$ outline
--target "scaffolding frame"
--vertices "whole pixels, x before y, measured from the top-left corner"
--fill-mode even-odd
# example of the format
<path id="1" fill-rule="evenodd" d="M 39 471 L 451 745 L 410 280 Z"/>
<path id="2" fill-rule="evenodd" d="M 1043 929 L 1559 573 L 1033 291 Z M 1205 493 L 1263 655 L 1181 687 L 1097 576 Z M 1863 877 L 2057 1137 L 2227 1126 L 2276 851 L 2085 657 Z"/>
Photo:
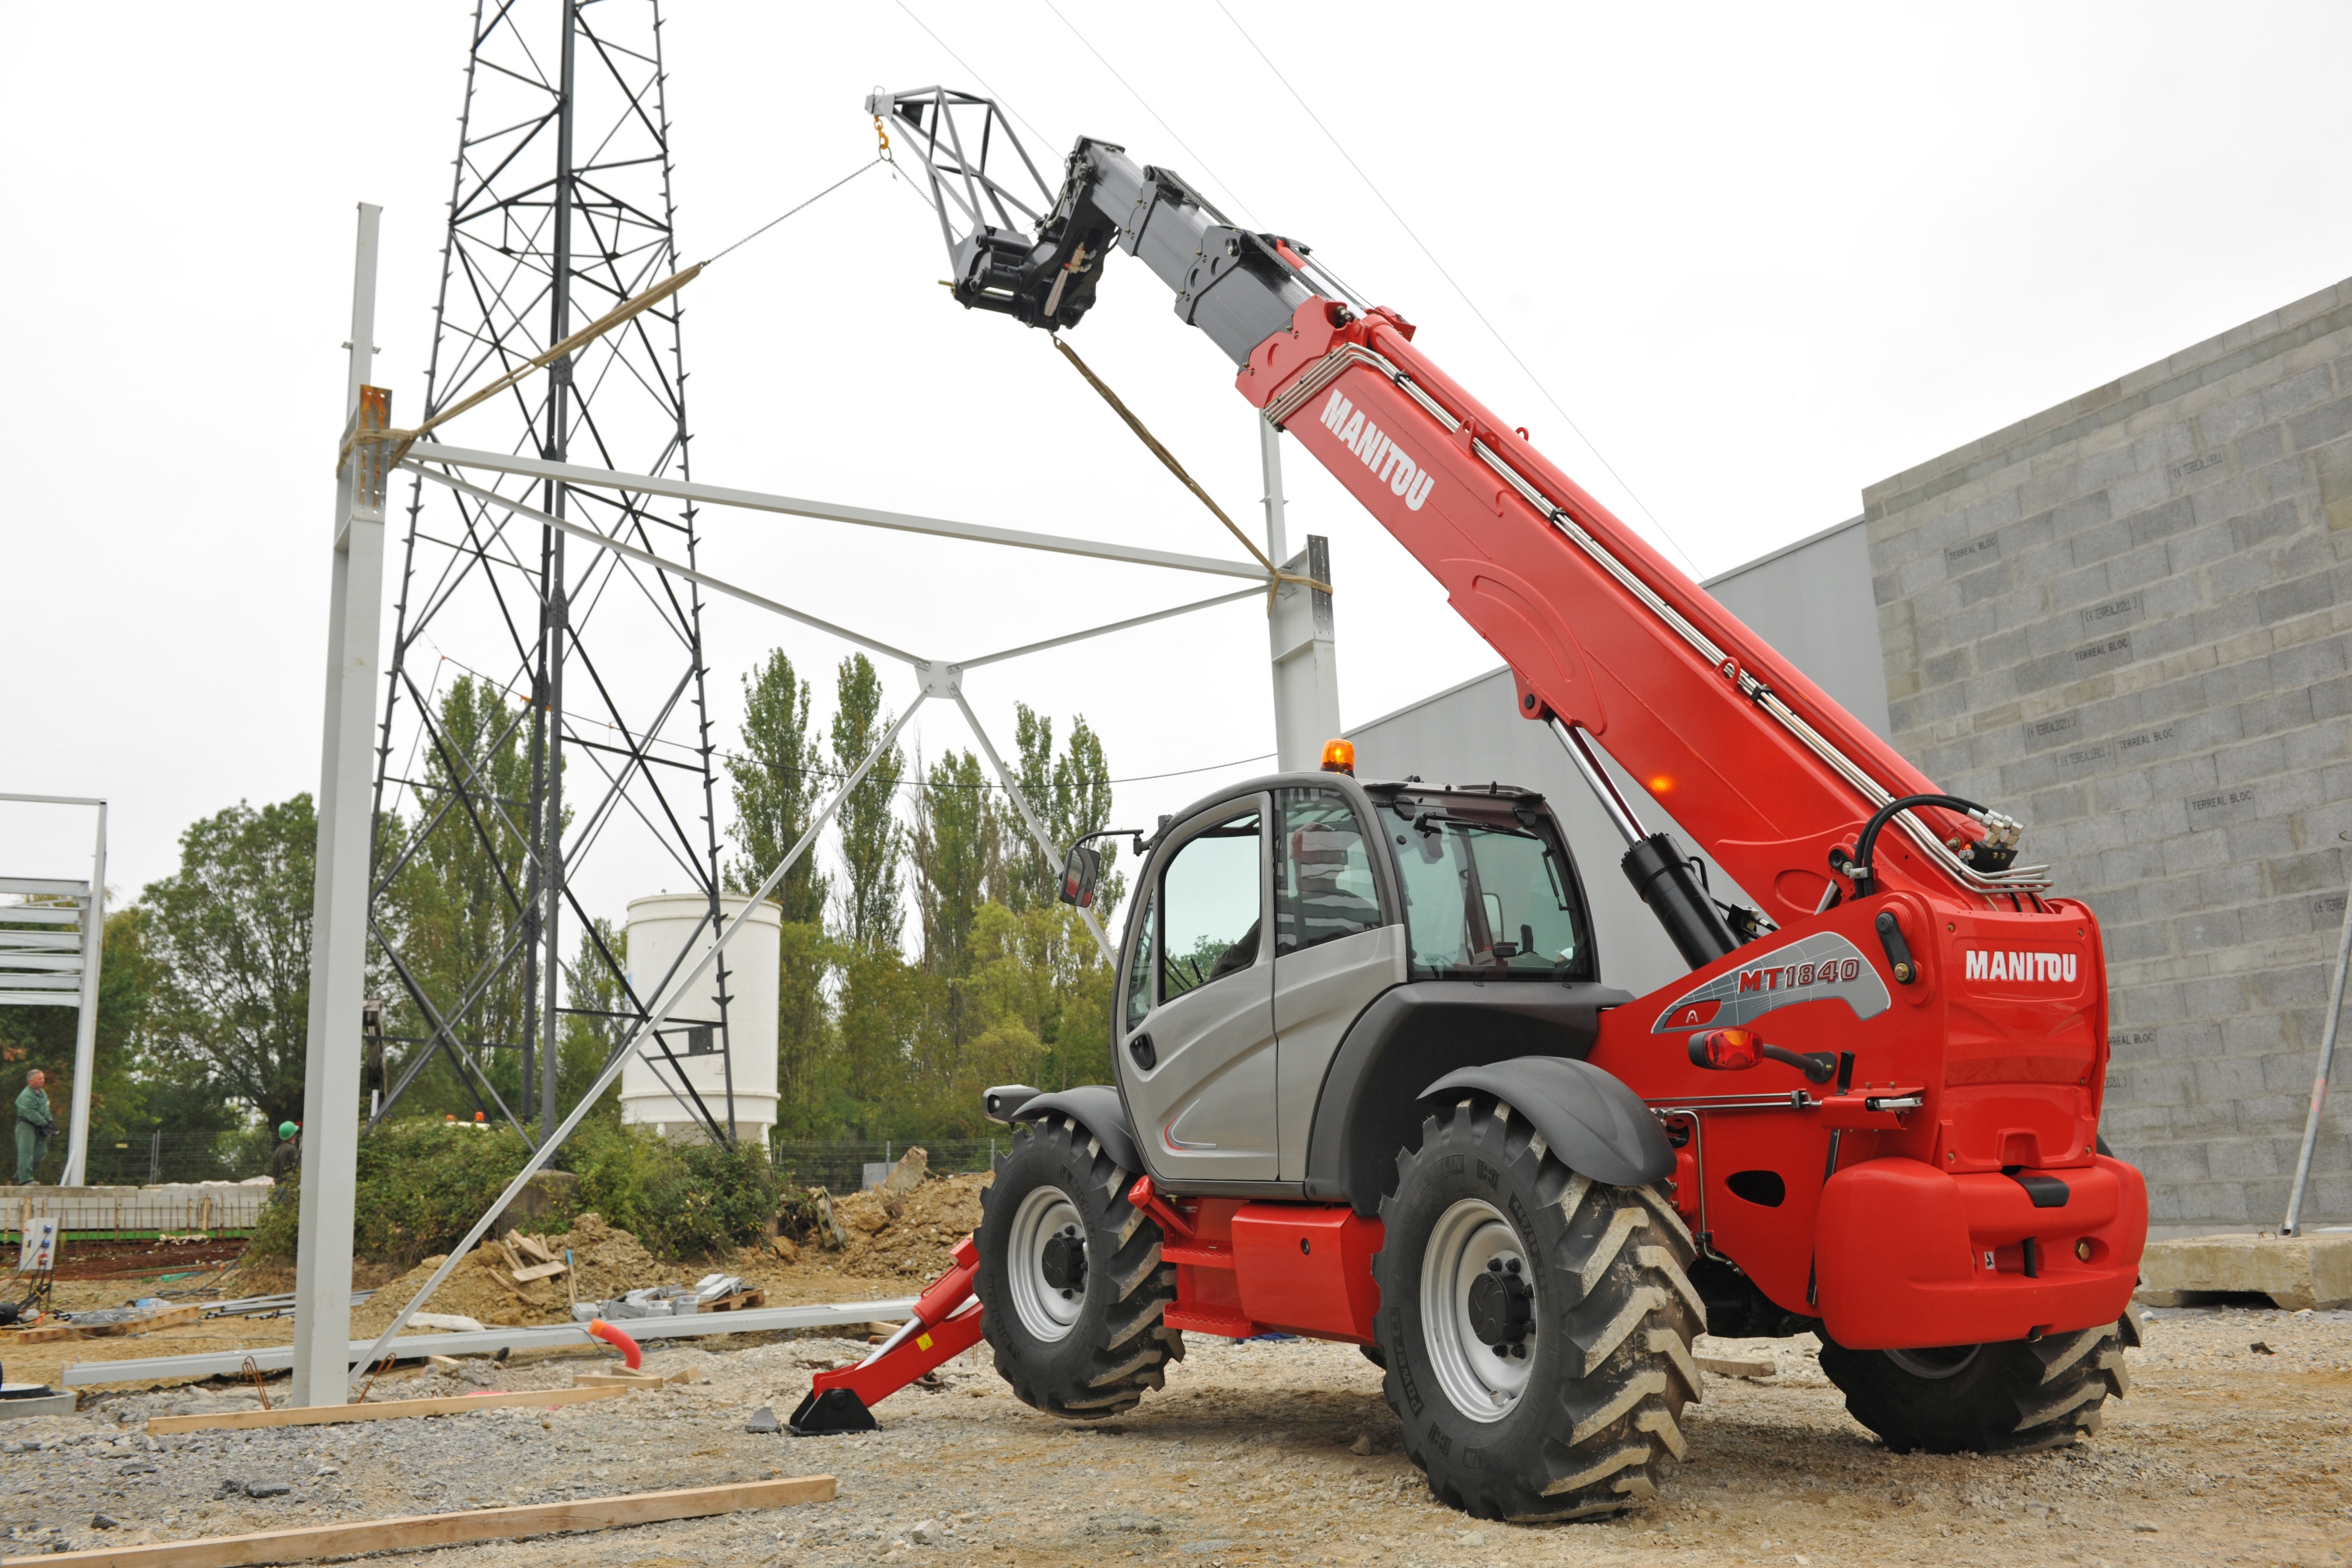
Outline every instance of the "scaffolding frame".
<path id="1" fill-rule="evenodd" d="M 0 802 L 96 808 L 95 842 L 89 880 L 0 878 L 0 893 L 49 901 L 0 906 L 0 923 L 26 926 L 79 925 L 77 932 L 37 931 L 0 932 L 0 1005 L 69 1005 L 79 1009 L 67 1155 L 57 1185 L 69 1187 L 85 1185 L 100 977 L 105 921 L 108 802 L 102 798 L 0 793 Z"/>

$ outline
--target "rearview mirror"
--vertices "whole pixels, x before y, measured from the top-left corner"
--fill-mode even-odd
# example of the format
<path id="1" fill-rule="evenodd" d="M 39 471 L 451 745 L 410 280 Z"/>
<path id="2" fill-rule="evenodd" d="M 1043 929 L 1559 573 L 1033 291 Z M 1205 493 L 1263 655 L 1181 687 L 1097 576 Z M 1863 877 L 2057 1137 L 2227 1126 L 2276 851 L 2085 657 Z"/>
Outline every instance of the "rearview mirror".
<path id="1" fill-rule="evenodd" d="M 1100 854 L 1093 847 L 1084 843 L 1073 846 L 1065 860 L 1059 894 L 1060 901 L 1083 909 L 1090 909 L 1095 900 L 1100 868 Z"/>

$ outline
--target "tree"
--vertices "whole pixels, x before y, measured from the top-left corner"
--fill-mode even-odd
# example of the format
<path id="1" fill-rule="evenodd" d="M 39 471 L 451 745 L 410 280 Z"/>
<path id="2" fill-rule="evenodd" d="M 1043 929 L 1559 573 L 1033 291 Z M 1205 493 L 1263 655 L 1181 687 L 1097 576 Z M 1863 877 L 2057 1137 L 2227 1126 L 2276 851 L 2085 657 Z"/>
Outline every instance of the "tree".
<path id="1" fill-rule="evenodd" d="M 1107 826 L 1111 807 L 1111 784 L 1100 741 L 1080 714 L 1073 717 L 1067 748 L 1058 758 L 1054 754 L 1054 721 L 1016 703 L 1017 783 L 1058 850 L 1065 854 L 1079 837 Z M 1035 901 L 1057 901 L 1061 865 L 1038 851 L 1025 824 L 1015 821 L 1011 826 L 1018 845 L 1017 871 L 1001 895 L 1009 907 L 1021 911 Z M 1102 856 L 1102 875 L 1098 884 L 1097 912 L 1107 922 L 1124 892 L 1124 878 L 1115 872 L 1116 845 L 1097 839 L 1095 846 Z"/>
<path id="2" fill-rule="evenodd" d="M 731 834 L 740 853 L 727 868 L 728 886 L 746 893 L 761 883 L 805 833 L 825 780 L 811 721 L 811 690 L 782 650 L 774 650 L 754 676 L 744 678 L 745 710 L 739 753 L 727 759 L 736 819 Z M 829 887 L 814 852 L 803 854 L 774 895 L 785 922 L 817 922 L 823 920 Z"/>
<path id="3" fill-rule="evenodd" d="M 148 912 L 136 903 L 107 915 L 102 933 L 86 1175 L 92 1184 L 148 1181 L 152 1157 L 160 1153 L 161 1179 L 195 1181 L 257 1173 L 232 1164 L 230 1144 L 244 1118 L 203 1061 L 159 1054 L 152 1048 L 146 1028 L 154 970 L 146 954 L 142 928 Z M 30 1070 L 42 1069 L 61 1129 L 68 1126 L 73 1095 L 78 1010 L 70 1005 L 0 1008 L 0 1057 L 10 1098 Z M 41 1176 L 54 1180 L 67 1155 L 66 1140 L 54 1139 Z M 159 1148 L 150 1141 L 160 1129 L 163 1135 Z M 53 934 L 58 926 L 32 928 Z"/>
<path id="4" fill-rule="evenodd" d="M 562 1017 L 557 1083 L 559 1104 L 569 1110 L 588 1090 L 626 1036 L 633 1021 L 623 984 L 599 950 L 599 942 L 623 967 L 626 963 L 626 931 L 616 929 L 609 920 L 599 918 L 578 936 L 574 959 L 565 966 L 566 1005 L 572 1010 Z M 590 1121 L 618 1126 L 620 1098 L 617 1082 L 591 1113 Z"/>
<path id="5" fill-rule="evenodd" d="M 929 768 L 917 799 L 912 853 L 924 971 L 945 979 L 960 979 L 966 973 L 969 935 L 982 905 L 1003 892 L 1011 825 L 978 756 L 969 752 L 950 752 Z"/>
<path id="6" fill-rule="evenodd" d="M 873 952 L 897 948 L 904 918 L 898 868 L 905 849 L 905 835 L 896 816 L 896 795 L 904 772 L 904 754 L 893 744 L 845 799 L 838 814 L 840 852 L 847 879 L 840 899 L 840 933 L 854 952 Z M 881 685 L 872 664 L 862 653 L 843 659 L 837 677 L 837 708 L 831 725 L 832 752 L 841 777 L 846 779 L 886 734 L 894 720 L 883 708 Z"/>
<path id="7" fill-rule="evenodd" d="M 462 675 L 441 699 L 419 770 L 420 815 L 414 822 L 387 812 L 378 853 L 379 868 L 398 868 L 378 909 L 404 966 L 466 1053 L 519 1117 L 531 1119 L 521 1094 L 520 1047 L 527 1011 L 521 938 L 527 925 L 521 903 L 530 897 L 528 710 L 510 710 L 497 687 Z M 421 1075 L 401 1100 L 400 1114 L 437 1118 L 449 1110 L 469 1117 L 478 1102 L 453 1068 L 446 1065 Z M 379 947 L 371 987 L 394 999 L 386 1033 L 416 1041 L 429 1041 L 434 1028 Z M 434 1047 L 415 1043 L 400 1053 L 407 1058 Z"/>
<path id="8" fill-rule="evenodd" d="M 159 1058 L 198 1068 L 271 1125 L 302 1116 L 317 826 L 310 796 L 307 794 L 256 810 L 242 803 L 186 828 L 181 838 L 181 868 L 142 890 L 141 931 L 154 968 L 150 1006 L 151 1036 Z"/>

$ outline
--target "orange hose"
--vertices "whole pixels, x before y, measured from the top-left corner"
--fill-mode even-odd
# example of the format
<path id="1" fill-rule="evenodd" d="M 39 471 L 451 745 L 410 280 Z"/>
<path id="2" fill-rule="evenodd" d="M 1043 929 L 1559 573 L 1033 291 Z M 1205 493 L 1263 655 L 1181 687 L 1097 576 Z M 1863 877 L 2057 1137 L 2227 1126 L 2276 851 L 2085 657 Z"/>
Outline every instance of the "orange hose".
<path id="1" fill-rule="evenodd" d="M 631 1336 L 607 1321 L 598 1319 L 588 1323 L 587 1331 L 592 1336 L 604 1341 L 621 1351 L 625 1357 L 627 1367 L 634 1371 L 642 1368 L 642 1354 L 639 1345 Z"/>

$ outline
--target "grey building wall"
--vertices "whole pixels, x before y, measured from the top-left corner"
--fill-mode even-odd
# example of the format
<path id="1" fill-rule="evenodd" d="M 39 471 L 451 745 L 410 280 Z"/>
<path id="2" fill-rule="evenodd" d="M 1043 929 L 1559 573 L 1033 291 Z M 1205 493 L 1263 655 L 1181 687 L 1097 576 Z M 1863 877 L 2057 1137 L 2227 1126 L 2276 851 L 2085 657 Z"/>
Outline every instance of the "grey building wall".
<path id="1" fill-rule="evenodd" d="M 1702 585 L 1745 624 L 1876 734 L 1892 740 L 1881 643 L 1874 616 L 1859 613 L 1871 600 L 1870 538 L 1864 518 L 1859 516 L 1707 580 Z"/>
<path id="2" fill-rule="evenodd" d="M 2176 1228 L 2278 1224 L 2303 1125 L 2345 897 L 2352 814 L 2352 281 L 2224 333 L 1867 489 L 1864 502 L 1893 741 L 1947 789 L 2006 809 L 2027 823 L 2026 856 L 2053 864 L 2059 891 L 2084 898 L 2100 917 L 2110 965 L 2113 1012 L 2105 1136 L 2148 1174 L 2155 1223 Z M 2352 1152 L 2340 1098 L 2318 1152 L 2309 1219 L 2352 1219 Z"/>
<path id="3" fill-rule="evenodd" d="M 1433 782 L 1483 784 L 1496 779 L 1544 792 L 1563 824 L 1591 903 L 1605 981 L 1639 994 L 1658 988 L 1688 970 L 1622 875 L 1622 844 L 1548 728 L 1521 719 L 1509 670 L 1499 668 L 1347 731 L 1358 748 L 1358 773 L 1368 780 L 1419 774 Z M 1727 607 L 1878 733 L 1888 735 L 1885 686 L 1874 620 L 1857 609 L 1871 604 L 1871 569 L 1864 521 L 1857 518 L 1709 580 L 1706 585 Z M 1694 839 L 1622 772 L 1614 769 L 1618 784 L 1651 830 L 1667 829 L 1708 864 L 1710 883 L 1720 898 L 1746 897 Z"/>

